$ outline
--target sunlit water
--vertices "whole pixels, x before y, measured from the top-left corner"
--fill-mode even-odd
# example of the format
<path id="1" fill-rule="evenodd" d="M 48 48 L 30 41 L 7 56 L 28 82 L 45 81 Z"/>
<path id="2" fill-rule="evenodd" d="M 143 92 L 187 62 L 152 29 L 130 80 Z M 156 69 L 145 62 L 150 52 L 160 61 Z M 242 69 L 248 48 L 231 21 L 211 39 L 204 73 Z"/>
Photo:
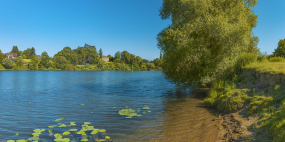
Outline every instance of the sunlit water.
<path id="1" fill-rule="evenodd" d="M 177 87 L 165 79 L 161 71 L 134 71 L 133 73 L 129 71 L 97 71 L 93 72 L 85 71 L 0 71 L 0 78 L 1 82 L 0 87 L 1 96 L 0 103 L 1 112 L 0 119 L 0 140 L 5 141 L 10 140 L 27 139 L 31 137 L 34 129 L 47 129 L 40 136 L 39 142 L 50 142 L 54 141 L 54 137 L 49 136 L 47 130 L 51 130 L 55 133 L 62 133 L 72 128 L 81 130 L 81 125 L 85 122 L 91 122 L 91 125 L 99 129 L 105 129 L 107 133 L 97 134 L 99 137 L 110 136 L 112 141 L 134 141 L 138 139 L 144 139 L 146 140 L 159 130 L 158 128 L 164 125 L 163 116 L 167 104 L 177 101 L 181 98 L 191 95 L 191 88 L 184 89 Z M 151 112 L 146 113 L 139 117 L 125 118 L 126 116 L 119 115 L 113 108 L 123 109 L 127 106 L 133 109 L 141 108 L 146 104 Z M 47 127 L 59 123 L 69 124 L 69 122 L 74 122 L 78 125 L 70 127 L 61 127 L 49 128 Z M 65 137 L 78 141 L 79 137 L 74 134 Z M 57 118 L 64 118 L 62 121 L 56 122 Z M 14 136 L 17 132 L 19 136 Z"/>

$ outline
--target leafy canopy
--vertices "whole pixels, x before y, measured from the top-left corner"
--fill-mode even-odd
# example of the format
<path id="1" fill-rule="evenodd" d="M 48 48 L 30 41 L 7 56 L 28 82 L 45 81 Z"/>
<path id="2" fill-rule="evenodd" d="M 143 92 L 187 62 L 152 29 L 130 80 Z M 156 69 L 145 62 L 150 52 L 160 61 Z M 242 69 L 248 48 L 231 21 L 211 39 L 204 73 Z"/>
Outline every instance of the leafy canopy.
<path id="1" fill-rule="evenodd" d="M 157 36 L 158 44 L 158 48 L 163 52 L 163 72 L 167 79 L 179 85 L 204 86 L 212 81 L 216 78 L 215 74 L 218 72 L 222 72 L 233 65 L 238 56 L 239 56 L 245 52 L 255 52 L 253 47 L 258 43 L 258 38 L 252 35 L 252 28 L 255 28 L 257 24 L 257 14 L 256 16 L 251 8 L 257 4 L 257 0 L 176 0 L 164 0 L 161 8 L 160 9 L 160 15 L 162 19 L 170 19 L 173 23 L 161 31 Z"/>
<path id="2" fill-rule="evenodd" d="M 274 50 L 273 55 L 277 56 L 281 57 L 279 56 L 284 56 L 285 58 L 285 39 L 282 40 L 281 38 L 278 43 L 278 46 L 276 50 L 275 48 L 275 52 Z"/>

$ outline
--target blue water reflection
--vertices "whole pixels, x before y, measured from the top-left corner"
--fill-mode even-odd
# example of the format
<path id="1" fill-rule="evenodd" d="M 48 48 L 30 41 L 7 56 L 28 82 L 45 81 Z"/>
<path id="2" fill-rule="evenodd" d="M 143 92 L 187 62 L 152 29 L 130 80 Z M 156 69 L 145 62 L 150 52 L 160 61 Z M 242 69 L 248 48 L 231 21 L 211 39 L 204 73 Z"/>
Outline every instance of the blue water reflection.
<path id="1" fill-rule="evenodd" d="M 0 140 L 19 139 L 27 139 L 31 137 L 34 129 L 44 129 L 49 130 L 48 126 L 58 124 L 54 120 L 60 118 L 65 118 L 60 123 L 68 124 L 73 121 L 77 124 L 74 128 L 80 129 L 83 122 L 90 122 L 95 128 L 102 129 L 106 129 L 106 135 L 110 136 L 113 140 L 122 141 L 133 140 L 145 137 L 157 131 L 157 127 L 163 125 L 162 119 L 164 110 L 162 105 L 169 102 L 168 98 L 173 98 L 173 94 L 180 94 L 180 96 L 189 95 L 191 90 L 178 88 L 164 78 L 161 71 L 137 71 L 133 72 L 121 71 L 97 71 L 95 72 L 85 71 L 0 71 L 0 90 L 1 94 L 0 105 L 1 110 L 0 121 Z M 140 117 L 135 117 L 128 119 L 115 113 L 113 106 L 122 109 L 126 106 L 135 109 L 143 107 L 145 105 L 150 107 L 151 112 L 144 114 Z M 45 132 L 40 135 L 40 141 L 53 141 L 54 137 L 50 137 L 48 132 Z M 70 128 L 53 128 L 54 132 L 62 133 Z M 12 135 L 19 133 L 17 137 Z"/>

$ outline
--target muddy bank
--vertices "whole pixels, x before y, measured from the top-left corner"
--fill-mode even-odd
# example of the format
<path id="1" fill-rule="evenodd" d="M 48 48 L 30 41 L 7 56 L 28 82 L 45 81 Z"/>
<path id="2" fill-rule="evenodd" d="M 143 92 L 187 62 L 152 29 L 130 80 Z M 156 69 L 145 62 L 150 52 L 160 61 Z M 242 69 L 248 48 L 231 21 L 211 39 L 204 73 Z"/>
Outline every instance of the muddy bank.
<path id="1" fill-rule="evenodd" d="M 217 136 L 218 132 L 218 125 L 220 122 L 220 120 L 215 120 L 217 112 L 213 109 L 205 108 L 203 104 L 203 99 L 207 90 L 210 88 L 200 88 L 192 92 L 197 97 L 191 98 L 187 98 L 186 97 L 184 101 L 180 101 L 166 108 L 164 120 L 165 124 L 161 127 L 161 131 L 155 134 L 159 140 L 150 140 L 148 141 L 155 142 L 195 142 L 214 142 Z"/>

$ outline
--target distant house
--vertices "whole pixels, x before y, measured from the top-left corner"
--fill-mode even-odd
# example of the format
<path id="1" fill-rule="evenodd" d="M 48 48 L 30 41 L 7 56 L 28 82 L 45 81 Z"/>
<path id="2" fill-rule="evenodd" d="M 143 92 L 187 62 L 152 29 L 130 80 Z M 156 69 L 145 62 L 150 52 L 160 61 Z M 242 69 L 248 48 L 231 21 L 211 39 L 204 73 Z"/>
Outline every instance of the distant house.
<path id="1" fill-rule="evenodd" d="M 6 53 L 5 56 L 5 58 L 11 58 L 9 59 L 13 60 L 17 57 L 17 53 Z"/>
<path id="2" fill-rule="evenodd" d="M 41 55 L 35 55 L 39 58 L 37 59 L 41 59 Z"/>
<path id="3" fill-rule="evenodd" d="M 109 62 L 109 57 L 107 56 L 102 56 L 102 61 Z"/>

